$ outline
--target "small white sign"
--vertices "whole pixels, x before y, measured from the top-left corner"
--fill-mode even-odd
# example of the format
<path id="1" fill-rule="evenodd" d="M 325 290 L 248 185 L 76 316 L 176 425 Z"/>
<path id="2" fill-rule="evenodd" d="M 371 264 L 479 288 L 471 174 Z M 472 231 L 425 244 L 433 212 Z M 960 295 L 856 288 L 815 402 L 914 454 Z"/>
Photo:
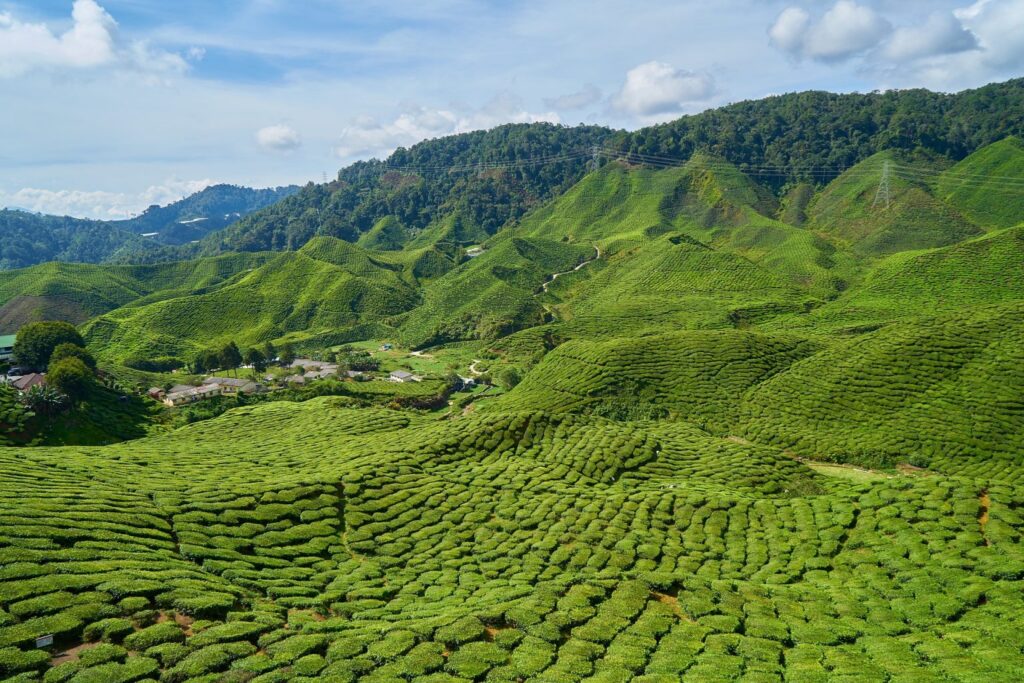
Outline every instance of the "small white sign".
<path id="1" fill-rule="evenodd" d="M 44 648 L 52 645 L 55 637 L 51 634 L 42 636 L 36 638 L 35 643 L 36 648 Z"/>

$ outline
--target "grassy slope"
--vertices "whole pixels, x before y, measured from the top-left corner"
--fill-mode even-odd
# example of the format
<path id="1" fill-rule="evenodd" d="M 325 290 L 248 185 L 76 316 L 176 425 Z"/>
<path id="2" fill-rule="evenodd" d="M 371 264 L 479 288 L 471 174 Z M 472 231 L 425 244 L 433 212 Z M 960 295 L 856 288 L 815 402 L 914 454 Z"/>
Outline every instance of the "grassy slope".
<path id="1" fill-rule="evenodd" d="M 975 223 L 988 228 L 1004 228 L 1024 223 L 1024 142 L 1014 136 L 985 147 L 960 162 L 939 177 L 935 185 L 937 195 Z"/>
<path id="2" fill-rule="evenodd" d="M 285 253 L 223 287 L 209 293 L 165 300 L 142 306 L 122 308 L 93 320 L 84 329 L 88 344 L 105 357 L 116 360 L 138 353 L 177 355 L 222 345 L 232 340 L 244 345 L 288 337 L 298 339 L 374 322 L 412 307 L 418 301 L 414 288 L 401 278 L 401 267 L 375 260 L 360 248 L 329 238 L 318 238 L 298 252 Z"/>
<path id="3" fill-rule="evenodd" d="M 1024 660 L 1013 644 L 1024 602 L 1019 586 L 1022 491 L 998 476 L 879 479 L 867 484 L 822 477 L 776 450 L 715 438 L 683 423 L 625 425 L 592 418 L 516 412 L 433 423 L 395 411 L 346 409 L 334 398 L 245 408 L 173 433 L 101 449 L 0 450 L 0 558 L 0 646 L 6 673 L 44 669 L 50 658 L 30 655 L 34 635 L 52 632 L 62 647 L 104 639 L 115 642 L 53 673 L 102 680 L 159 677 L 171 681 L 264 673 L 263 681 L 303 677 L 371 681 L 386 675 L 413 680 L 576 680 L 592 672 L 619 680 L 705 680 L 759 670 L 792 680 L 843 676 L 916 680 L 981 672 L 993 679 L 1011 679 Z M 169 616 L 172 611 L 198 620 L 186 631 Z M 981 488 L 986 489 L 984 524 L 978 522 Z M 136 632 L 157 617 L 166 625 Z"/>
<path id="4" fill-rule="evenodd" d="M 979 234 L 980 230 L 952 208 L 933 196 L 926 182 L 913 180 L 895 171 L 890 176 L 890 206 L 875 205 L 875 197 L 882 179 L 886 161 L 894 166 L 907 164 L 891 152 L 880 152 L 848 170 L 827 186 L 808 208 L 808 226 L 848 243 L 856 253 L 866 257 L 878 256 L 908 250 L 945 246 Z"/>
<path id="5" fill-rule="evenodd" d="M 121 306 L 134 305 L 201 292 L 214 288 L 242 272 L 258 267 L 273 257 L 269 253 L 250 253 L 207 258 L 189 262 L 178 262 L 140 266 L 104 266 L 88 264 L 49 263 L 18 270 L 0 272 L 0 331 L 15 331 L 25 323 L 43 319 L 58 319 L 78 323 Z"/>
<path id="6" fill-rule="evenodd" d="M 758 188 L 716 161 L 699 159 L 687 168 L 657 171 L 608 166 L 486 244 L 485 254 L 454 267 L 460 252 L 423 243 L 413 250 L 375 252 L 324 238 L 195 296 L 117 309 L 88 326 L 90 341 L 110 357 L 136 349 L 191 348 L 223 341 L 306 336 L 368 322 L 395 324 L 410 343 L 502 332 L 558 317 L 499 341 L 511 355 L 551 350 L 514 391 L 447 421 L 396 410 L 351 409 L 339 398 L 246 407 L 175 432 L 102 448 L 0 449 L 0 674 L 45 669 L 49 656 L 31 654 L 34 636 L 53 632 L 62 646 L 104 639 L 115 642 L 159 617 L 161 629 L 127 636 L 126 652 L 111 646 L 50 676 L 94 680 L 336 679 L 349 681 L 624 680 L 1016 680 L 1024 664 L 1017 637 L 1024 623 L 1023 554 L 1024 312 L 1019 281 L 1021 229 L 979 234 L 919 186 L 896 188 L 899 207 L 868 227 L 866 174 L 842 177 L 809 207 L 809 229 L 779 223 Z M 906 461 L 929 468 L 919 476 L 887 472 L 855 477 L 820 476 L 792 455 L 892 466 Z M 597 243 L 602 258 L 538 291 L 546 278 L 592 256 Z M 186 632 L 169 619 L 172 610 L 200 619 Z M 866 335 L 835 334 L 841 327 L 882 325 Z M 822 213 L 830 202 L 845 220 Z M 370 394 L 382 385 L 351 385 Z"/>

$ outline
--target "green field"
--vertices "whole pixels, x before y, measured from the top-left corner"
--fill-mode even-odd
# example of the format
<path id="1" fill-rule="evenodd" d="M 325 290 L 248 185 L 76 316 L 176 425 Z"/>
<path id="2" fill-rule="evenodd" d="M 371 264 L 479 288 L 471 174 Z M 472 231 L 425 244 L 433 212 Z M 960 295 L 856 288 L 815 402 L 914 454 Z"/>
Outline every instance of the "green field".
<path id="1" fill-rule="evenodd" d="M 72 319 L 103 366 L 146 355 L 190 359 L 202 349 L 291 343 L 310 355 L 368 351 L 380 366 L 370 381 L 327 381 L 302 392 L 266 396 L 174 430 L 145 414 L 146 405 L 105 394 L 52 429 L 45 445 L 20 448 L 29 421 L 9 388 L 0 395 L 0 679 L 57 683 L 364 681 L 368 683 L 566 682 L 937 683 L 1014 682 L 1024 673 L 1024 245 L 1024 165 L 1019 138 L 944 157 L 928 149 L 883 148 L 817 183 L 798 178 L 774 185 L 711 149 L 676 165 L 623 153 L 584 173 L 511 179 L 481 172 L 465 182 L 386 173 L 375 206 L 345 226 L 347 239 L 320 234 L 291 250 L 232 254 L 147 266 L 48 264 L 0 274 L 0 322 L 17 326 L 41 316 Z M 356 190 L 341 182 L 310 188 L 210 239 L 238 239 L 322 190 L 340 201 Z M 395 198 L 443 185 L 456 196 L 419 215 Z M 495 386 L 449 393 L 451 374 L 492 380 Z M 117 370 L 113 374 L 129 384 L 185 377 Z M 285 232 L 262 235 L 273 244 L 308 230 L 308 210 Z M 398 368 L 417 373 L 422 382 L 384 381 Z M 55 637 L 53 648 L 34 648 L 44 634 Z"/>

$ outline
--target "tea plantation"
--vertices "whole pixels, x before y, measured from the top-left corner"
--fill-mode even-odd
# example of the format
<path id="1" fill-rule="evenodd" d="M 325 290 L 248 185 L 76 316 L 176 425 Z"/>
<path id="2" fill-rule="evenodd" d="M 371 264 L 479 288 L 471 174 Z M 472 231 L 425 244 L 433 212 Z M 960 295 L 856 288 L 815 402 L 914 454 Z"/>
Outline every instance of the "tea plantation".
<path id="1" fill-rule="evenodd" d="M 69 317 L 103 365 L 146 354 L 183 357 L 234 340 L 246 348 L 269 341 L 323 352 L 350 343 L 390 364 L 368 381 L 335 382 L 335 396 L 292 402 L 268 398 L 183 427 L 108 446 L 18 447 L 29 419 L 12 388 L 0 391 L 0 679 L 52 683 L 353 681 L 438 683 L 495 682 L 1008 683 L 1024 680 L 1024 227 L 1024 147 L 1009 138 L 959 159 L 884 149 L 822 182 L 775 187 L 710 152 L 677 163 L 636 150 L 605 161 L 569 187 L 521 197 L 499 230 L 469 220 L 474 204 L 399 221 L 400 202 L 380 188 L 365 230 L 348 240 L 320 234 L 295 251 L 230 255 L 152 266 L 44 265 L 0 276 L 0 320 Z M 425 376 L 422 382 L 382 381 L 399 364 Z M 387 183 L 415 189 L 419 179 L 395 170 Z M 450 394 L 449 388 L 489 379 L 496 385 Z M 892 185 L 880 206 L 876 193 L 886 172 Z"/>

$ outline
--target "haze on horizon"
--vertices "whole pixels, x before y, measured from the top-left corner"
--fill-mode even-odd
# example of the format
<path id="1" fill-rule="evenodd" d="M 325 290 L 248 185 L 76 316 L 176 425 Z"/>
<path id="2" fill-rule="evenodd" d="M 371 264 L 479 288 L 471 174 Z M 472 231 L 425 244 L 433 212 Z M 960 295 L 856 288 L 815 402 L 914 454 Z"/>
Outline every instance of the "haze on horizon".
<path id="1" fill-rule="evenodd" d="M 318 180 L 357 158 L 380 157 L 421 140 L 511 122 L 595 123 L 632 129 L 735 101 L 812 88 L 840 92 L 916 87 L 953 91 L 1024 75 L 1024 0 L 831 0 L 827 2 L 724 0 L 712 8 L 694 0 L 666 3 L 649 0 L 566 0 L 557 3 L 444 0 L 434 3 L 320 0 L 299 3 L 274 0 L 156 2 L 151 0 L 0 1 L 0 204 L 48 213 L 101 218 L 123 218 L 153 203 L 167 203 L 218 181 L 262 187 Z"/>

